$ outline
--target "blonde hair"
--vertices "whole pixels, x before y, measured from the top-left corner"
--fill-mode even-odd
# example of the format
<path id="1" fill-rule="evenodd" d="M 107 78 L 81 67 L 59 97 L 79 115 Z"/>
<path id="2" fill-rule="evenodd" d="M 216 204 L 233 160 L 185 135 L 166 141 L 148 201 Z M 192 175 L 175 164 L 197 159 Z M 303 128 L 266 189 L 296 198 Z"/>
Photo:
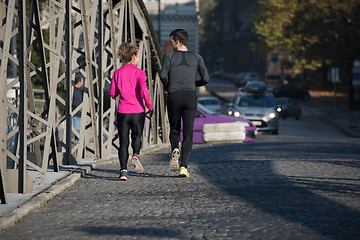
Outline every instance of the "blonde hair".
<path id="1" fill-rule="evenodd" d="M 125 42 L 120 45 L 118 53 L 118 56 L 126 62 L 131 62 L 133 56 L 136 56 L 139 50 L 137 46 L 131 44 L 126 42 Z"/>

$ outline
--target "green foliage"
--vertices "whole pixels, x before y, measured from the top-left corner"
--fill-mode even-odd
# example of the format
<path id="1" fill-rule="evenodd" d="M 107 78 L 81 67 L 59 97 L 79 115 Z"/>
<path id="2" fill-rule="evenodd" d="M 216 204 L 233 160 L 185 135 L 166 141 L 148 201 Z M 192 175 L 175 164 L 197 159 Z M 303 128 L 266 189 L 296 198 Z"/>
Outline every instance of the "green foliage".
<path id="1" fill-rule="evenodd" d="M 360 56 L 360 41 L 358 40 L 360 35 L 360 1 L 356 0 L 349 0 L 345 1 L 339 0 L 308 0 L 304 1 L 298 0 L 258 0 L 258 9 L 254 15 L 254 26 L 257 32 L 269 48 L 288 51 L 294 58 L 296 67 L 315 70 L 323 66 L 337 66 L 344 69 L 351 67 L 352 61 Z"/>

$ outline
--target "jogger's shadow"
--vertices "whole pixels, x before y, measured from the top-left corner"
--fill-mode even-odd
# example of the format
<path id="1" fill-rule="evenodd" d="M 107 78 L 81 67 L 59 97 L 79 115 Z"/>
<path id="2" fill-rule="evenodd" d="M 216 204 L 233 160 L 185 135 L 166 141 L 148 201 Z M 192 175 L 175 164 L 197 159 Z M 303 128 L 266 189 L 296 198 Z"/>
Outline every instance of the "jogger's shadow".
<path id="1" fill-rule="evenodd" d="M 158 174 L 144 171 L 146 172 L 142 173 L 136 173 L 133 171 L 128 171 L 128 176 L 134 177 L 147 178 L 179 178 L 179 176 L 174 173 L 169 173 L 172 174 L 174 175 L 170 175 Z"/>

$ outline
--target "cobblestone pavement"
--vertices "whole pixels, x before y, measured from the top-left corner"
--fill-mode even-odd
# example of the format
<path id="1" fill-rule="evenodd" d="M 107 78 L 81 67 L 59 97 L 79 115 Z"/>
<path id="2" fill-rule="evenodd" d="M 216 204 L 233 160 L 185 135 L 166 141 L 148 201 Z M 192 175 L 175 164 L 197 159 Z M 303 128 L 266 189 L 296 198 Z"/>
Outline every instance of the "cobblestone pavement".
<path id="1" fill-rule="evenodd" d="M 117 181 L 118 165 L 99 166 L 41 208 L 26 216 L 18 223 L 0 234 L 0 239 L 237 239 L 360 239 L 360 144 L 354 139 L 320 141 L 316 138 L 305 141 L 282 137 L 263 136 L 264 141 L 247 144 L 232 143 L 195 145 L 190 160 L 189 170 L 190 178 L 180 178 L 168 170 L 168 149 L 142 156 L 142 162 L 146 172 L 142 174 L 131 172 L 128 181 L 124 182 Z"/>

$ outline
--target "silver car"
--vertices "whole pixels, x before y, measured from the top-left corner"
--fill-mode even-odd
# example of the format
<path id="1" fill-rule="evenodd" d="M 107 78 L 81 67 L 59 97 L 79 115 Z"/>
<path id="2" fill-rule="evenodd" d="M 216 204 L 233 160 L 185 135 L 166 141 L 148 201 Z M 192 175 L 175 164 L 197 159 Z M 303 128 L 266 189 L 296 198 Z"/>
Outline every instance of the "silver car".
<path id="1" fill-rule="evenodd" d="M 210 97 L 202 97 L 198 98 L 198 102 L 203 105 L 207 107 L 217 113 L 221 113 L 222 109 L 222 107 L 220 102 L 217 97 L 212 97 L 208 96 Z"/>
<path id="2" fill-rule="evenodd" d="M 274 97 L 272 93 L 264 91 L 260 91 L 250 92 L 246 90 L 240 92 L 236 94 L 232 102 L 229 106 L 228 111 L 228 115 L 237 117 L 245 119 L 252 121 L 259 131 L 268 131 L 274 134 L 278 134 L 279 124 L 279 118 L 278 114 L 276 110 L 276 106 Z"/>

